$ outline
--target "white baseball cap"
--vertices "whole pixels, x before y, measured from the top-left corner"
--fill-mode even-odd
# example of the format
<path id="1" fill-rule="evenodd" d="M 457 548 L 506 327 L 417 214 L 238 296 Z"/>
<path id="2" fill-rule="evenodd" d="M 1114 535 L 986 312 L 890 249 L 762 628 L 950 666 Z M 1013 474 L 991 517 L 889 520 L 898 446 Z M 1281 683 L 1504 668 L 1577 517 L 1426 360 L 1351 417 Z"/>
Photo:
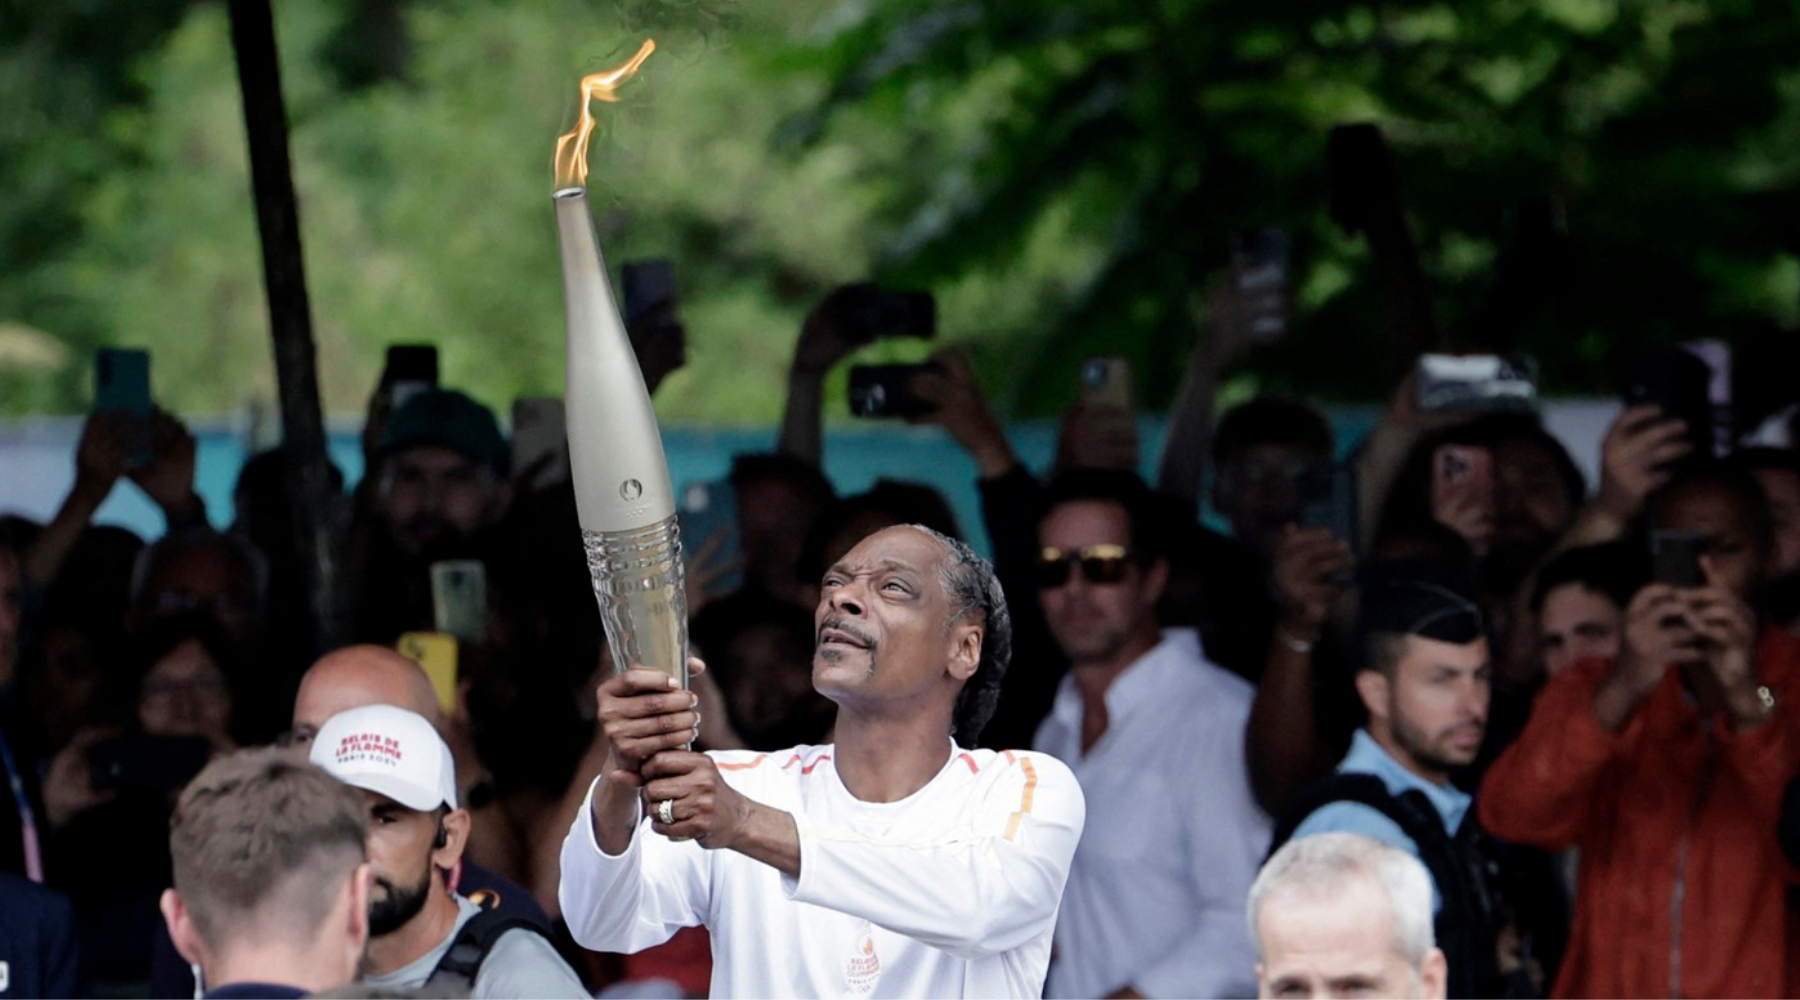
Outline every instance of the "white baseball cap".
<path id="1" fill-rule="evenodd" d="M 445 805 L 453 809 L 457 806 L 454 760 L 448 747 L 429 721 L 419 714 L 396 706 L 377 704 L 342 711 L 327 720 L 312 741 L 309 759 L 345 784 L 381 794 L 410 809 L 423 812 Z"/>

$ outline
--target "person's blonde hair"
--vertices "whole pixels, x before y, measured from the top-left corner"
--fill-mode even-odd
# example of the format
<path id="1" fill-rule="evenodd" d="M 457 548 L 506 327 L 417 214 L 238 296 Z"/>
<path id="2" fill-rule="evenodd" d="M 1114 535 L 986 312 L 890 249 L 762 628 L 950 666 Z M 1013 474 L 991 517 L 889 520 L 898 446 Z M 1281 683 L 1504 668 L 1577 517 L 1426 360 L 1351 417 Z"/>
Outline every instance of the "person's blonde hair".
<path id="1" fill-rule="evenodd" d="M 277 928 L 310 933 L 325 921 L 348 875 L 366 859 L 366 810 L 360 794 L 311 764 L 277 748 L 258 748 L 215 757 L 182 792 L 169 825 L 174 885 L 202 939 L 216 947 L 221 940 Z"/>

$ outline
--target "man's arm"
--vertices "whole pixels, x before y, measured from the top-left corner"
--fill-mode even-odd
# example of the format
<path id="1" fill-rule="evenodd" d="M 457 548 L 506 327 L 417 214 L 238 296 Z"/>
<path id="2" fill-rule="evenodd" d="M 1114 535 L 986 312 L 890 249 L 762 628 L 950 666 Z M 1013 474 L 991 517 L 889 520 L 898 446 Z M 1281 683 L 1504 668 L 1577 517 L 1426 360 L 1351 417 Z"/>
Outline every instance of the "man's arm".
<path id="1" fill-rule="evenodd" d="M 1504 839 L 1552 851 L 1575 845 L 1584 835 L 1598 800 L 1606 798 L 1604 777 L 1627 745 L 1627 736 L 1605 729 L 1596 710 L 1596 693 L 1612 665 L 1602 660 L 1573 665 L 1553 679 L 1539 694 L 1524 730 L 1487 771 L 1475 800 L 1483 828 Z"/>
<path id="2" fill-rule="evenodd" d="M 781 870 L 788 897 L 855 916 L 963 958 L 979 958 L 1013 949 L 1051 929 L 1085 817 L 1084 800 L 1072 773 L 1058 761 L 1040 754 L 1003 754 L 986 766 L 1004 769 L 993 778 L 973 818 L 945 816 L 941 831 L 932 837 L 888 840 L 812 823 L 746 798 L 722 780 L 715 763 L 705 755 L 677 751 L 661 754 L 645 764 L 649 801 L 673 800 L 673 825 L 653 818 L 653 828 L 673 839 L 693 839 L 706 849 L 731 849 Z"/>
<path id="3" fill-rule="evenodd" d="M 606 762 L 563 843 L 558 898 L 560 909 L 578 943 L 600 950 L 633 951 L 665 941 L 679 927 L 698 922 L 692 894 L 676 880 L 674 890 L 651 897 L 644 886 L 639 804 L 645 759 L 660 751 L 679 747 L 697 738 L 696 696 L 679 688 L 669 674 L 640 667 L 609 678 L 599 689 L 599 719 L 608 746 Z M 690 674 L 699 674 L 706 668 L 699 660 L 689 659 Z"/>

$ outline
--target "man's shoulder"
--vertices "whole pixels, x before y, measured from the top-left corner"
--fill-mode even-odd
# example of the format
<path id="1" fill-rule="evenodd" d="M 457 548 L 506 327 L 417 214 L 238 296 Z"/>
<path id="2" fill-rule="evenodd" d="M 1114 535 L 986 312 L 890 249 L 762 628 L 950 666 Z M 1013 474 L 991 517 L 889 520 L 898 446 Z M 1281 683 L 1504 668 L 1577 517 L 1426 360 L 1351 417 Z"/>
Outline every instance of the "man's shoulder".
<path id="1" fill-rule="evenodd" d="M 1170 668 L 1165 675 L 1171 683 L 1170 698 L 1196 704 L 1202 711 L 1231 714 L 1248 714 L 1255 695 L 1255 687 L 1250 682 L 1208 658 L 1199 640 L 1197 631 L 1190 629 L 1165 629 L 1165 648 Z"/>
<path id="2" fill-rule="evenodd" d="M 579 998 L 589 996 L 576 974 L 541 930 L 531 925 L 516 925 L 504 931 L 496 938 L 482 962 L 474 982 L 473 996 L 482 999 L 513 997 Z"/>
<path id="3" fill-rule="evenodd" d="M 1354 833 L 1372 837 L 1415 856 L 1419 854 L 1419 844 L 1399 823 L 1377 807 L 1362 801 L 1344 799 L 1325 802 L 1301 819 L 1288 840 L 1295 840 L 1323 833 L 1340 832 Z"/>

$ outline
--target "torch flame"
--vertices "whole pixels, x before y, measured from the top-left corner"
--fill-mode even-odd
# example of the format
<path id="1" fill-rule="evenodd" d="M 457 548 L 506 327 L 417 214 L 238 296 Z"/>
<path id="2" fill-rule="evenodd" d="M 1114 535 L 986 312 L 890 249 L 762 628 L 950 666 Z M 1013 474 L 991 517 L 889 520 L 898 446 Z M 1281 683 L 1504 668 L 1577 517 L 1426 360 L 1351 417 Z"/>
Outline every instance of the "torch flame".
<path id="1" fill-rule="evenodd" d="M 634 76 L 655 49 L 654 40 L 647 38 L 633 57 L 618 67 L 584 76 L 580 83 L 579 119 L 574 128 L 558 138 L 554 158 L 554 171 L 558 190 L 585 186 L 589 169 L 588 160 L 589 141 L 596 122 L 590 110 L 592 100 L 617 102 L 616 89 Z"/>

